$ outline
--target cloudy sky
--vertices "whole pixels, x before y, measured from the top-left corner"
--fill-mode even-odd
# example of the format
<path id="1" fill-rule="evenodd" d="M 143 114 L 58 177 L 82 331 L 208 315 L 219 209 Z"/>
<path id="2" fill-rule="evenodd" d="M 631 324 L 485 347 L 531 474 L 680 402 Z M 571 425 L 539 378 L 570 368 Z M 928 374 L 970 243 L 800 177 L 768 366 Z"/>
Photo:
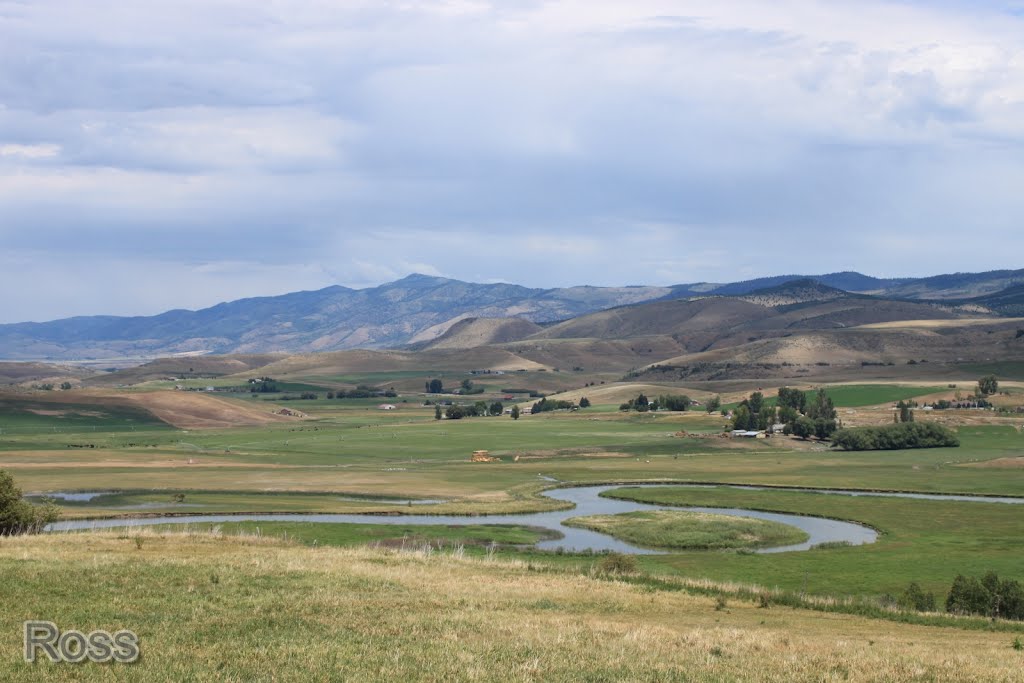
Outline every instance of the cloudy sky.
<path id="1" fill-rule="evenodd" d="M 691 1 L 635 0 L 355 1 L 123 0 L 0 0 L 0 323 L 99 313 L 140 314 L 336 284 L 364 287 L 420 272 L 476 281 L 510 281 L 534 286 L 652 284 L 735 280 L 770 274 L 857 270 L 882 277 L 1024 266 L 1024 0 L 887 2 L 856 0 Z"/>

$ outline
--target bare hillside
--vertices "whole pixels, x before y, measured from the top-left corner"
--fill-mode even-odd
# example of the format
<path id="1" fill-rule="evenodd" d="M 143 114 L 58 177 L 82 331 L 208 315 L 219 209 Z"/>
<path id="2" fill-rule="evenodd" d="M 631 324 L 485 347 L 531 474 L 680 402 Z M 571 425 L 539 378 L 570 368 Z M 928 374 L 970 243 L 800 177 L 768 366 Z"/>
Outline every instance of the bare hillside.
<path id="1" fill-rule="evenodd" d="M 48 382 L 55 383 L 67 380 L 76 380 L 88 377 L 94 374 L 92 370 L 74 366 L 29 362 L 0 362 L 0 384 L 18 384 L 30 382 Z"/>
<path id="2" fill-rule="evenodd" d="M 552 326 L 535 335 L 531 339 L 579 339 L 583 338 L 620 339 L 662 335 L 672 337 L 687 350 L 700 350 L 722 335 L 723 331 L 774 315 L 774 311 L 766 307 L 733 298 L 712 297 L 693 301 L 669 301 L 618 308 L 584 316 Z"/>
<path id="3" fill-rule="evenodd" d="M 425 349 L 467 349 L 492 344 L 500 344 L 520 340 L 542 331 L 542 327 L 528 320 L 520 318 L 466 318 L 452 325 L 443 335 L 421 347 Z"/>

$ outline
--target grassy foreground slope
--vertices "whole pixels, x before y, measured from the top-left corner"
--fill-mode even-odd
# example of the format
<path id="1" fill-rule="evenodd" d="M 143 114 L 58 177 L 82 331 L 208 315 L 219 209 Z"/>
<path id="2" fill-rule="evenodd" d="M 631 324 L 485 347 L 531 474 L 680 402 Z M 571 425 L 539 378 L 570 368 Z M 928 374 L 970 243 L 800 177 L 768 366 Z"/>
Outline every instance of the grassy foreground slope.
<path id="1" fill-rule="evenodd" d="M 1012 649 L 1009 634 L 922 627 L 737 602 L 717 610 L 714 598 L 658 592 L 608 579 L 541 570 L 524 564 L 368 549 L 307 548 L 270 539 L 146 533 L 124 538 L 113 533 L 0 539 L 0 569 L 6 581 L 1 597 L 0 679 L 15 681 L 351 680 L 600 681 L 809 681 L 832 680 L 891 681 L 1022 681 L 1022 654 Z M 141 636 L 142 659 L 130 666 L 25 664 L 20 658 L 20 621 L 43 618 L 79 630 L 131 628 Z"/>

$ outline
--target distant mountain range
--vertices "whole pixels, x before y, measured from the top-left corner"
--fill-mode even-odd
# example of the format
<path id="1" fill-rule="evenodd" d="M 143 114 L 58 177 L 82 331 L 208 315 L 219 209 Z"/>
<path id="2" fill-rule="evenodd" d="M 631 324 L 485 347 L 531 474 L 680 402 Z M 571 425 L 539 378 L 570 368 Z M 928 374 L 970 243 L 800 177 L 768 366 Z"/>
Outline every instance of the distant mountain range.
<path id="1" fill-rule="evenodd" d="M 589 287 L 539 289 L 509 284 L 479 284 L 416 274 L 378 287 L 357 290 L 336 286 L 314 291 L 239 300 L 196 311 L 177 310 L 146 317 L 85 316 L 41 323 L 0 324 L 0 358 L 11 360 L 74 360 L 218 353 L 312 352 L 364 348 L 423 347 L 443 342 L 448 331 L 489 343 L 504 343 L 531 336 L 543 336 L 572 324 L 581 316 L 637 304 L 735 296 L 737 305 L 723 308 L 732 325 L 757 319 L 764 307 L 783 307 L 861 295 L 868 307 L 891 308 L 880 320 L 893 320 L 910 312 L 892 303 L 896 300 L 936 303 L 931 312 L 960 308 L 964 312 L 1019 316 L 1024 309 L 1024 270 L 942 275 L 925 278 L 880 279 L 853 272 L 808 276 L 779 276 L 732 283 L 695 283 L 675 286 Z M 593 332 L 608 321 L 576 323 Z M 522 319 L 513 326 L 495 323 L 494 319 Z M 859 316 L 861 322 L 878 322 L 878 316 Z M 489 319 L 490 323 L 474 323 L 469 319 Z M 608 335 L 629 336 L 607 329 Z"/>

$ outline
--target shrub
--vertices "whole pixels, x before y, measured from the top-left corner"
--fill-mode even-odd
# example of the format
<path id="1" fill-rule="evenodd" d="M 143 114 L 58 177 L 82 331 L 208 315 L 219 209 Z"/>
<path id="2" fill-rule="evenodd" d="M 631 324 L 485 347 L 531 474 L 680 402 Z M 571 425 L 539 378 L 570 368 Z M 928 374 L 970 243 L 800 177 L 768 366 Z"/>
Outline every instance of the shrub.
<path id="1" fill-rule="evenodd" d="M 901 595 L 898 601 L 899 606 L 905 609 L 921 612 L 931 612 L 935 611 L 936 602 L 934 594 L 930 593 L 925 593 L 916 582 L 911 582 L 908 587 Z"/>
<path id="2" fill-rule="evenodd" d="M 22 499 L 22 492 L 8 472 L 0 470 L 0 535 L 14 535 L 40 532 L 48 524 L 56 520 L 59 516 L 59 512 L 56 506 L 49 502 L 39 505 L 34 505 Z"/>
<path id="3" fill-rule="evenodd" d="M 598 564 L 598 570 L 603 573 L 610 574 L 632 574 L 638 571 L 638 563 L 635 557 L 631 555 L 615 552 L 611 552 L 604 557 Z"/>

